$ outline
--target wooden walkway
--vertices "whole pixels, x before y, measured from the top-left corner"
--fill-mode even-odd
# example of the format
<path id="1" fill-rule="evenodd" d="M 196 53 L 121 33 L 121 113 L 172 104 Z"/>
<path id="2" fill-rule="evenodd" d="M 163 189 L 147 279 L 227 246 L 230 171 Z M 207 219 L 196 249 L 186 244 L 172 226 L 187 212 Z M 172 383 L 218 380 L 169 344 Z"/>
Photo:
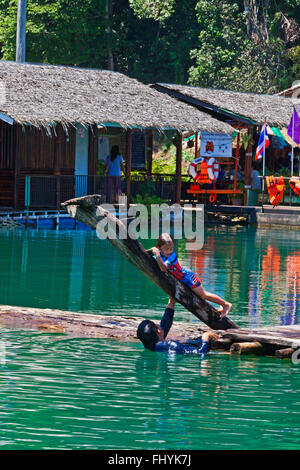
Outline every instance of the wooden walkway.
<path id="1" fill-rule="evenodd" d="M 4 328 L 39 329 L 46 332 L 67 334 L 77 337 L 91 337 L 113 339 L 121 341 L 138 341 L 136 337 L 136 329 L 142 318 L 138 317 L 94 315 L 50 309 L 43 309 L 1 305 L 0 310 L 0 327 Z M 238 329 L 216 331 L 221 338 L 212 344 L 213 349 L 220 349 L 229 351 L 233 354 L 275 355 L 279 357 L 291 357 L 294 350 L 300 348 L 300 324 L 291 326 L 274 326 L 251 329 L 238 328 Z M 205 331 L 210 330 L 207 326 L 199 322 L 174 322 L 168 338 L 181 341 L 198 338 Z"/>

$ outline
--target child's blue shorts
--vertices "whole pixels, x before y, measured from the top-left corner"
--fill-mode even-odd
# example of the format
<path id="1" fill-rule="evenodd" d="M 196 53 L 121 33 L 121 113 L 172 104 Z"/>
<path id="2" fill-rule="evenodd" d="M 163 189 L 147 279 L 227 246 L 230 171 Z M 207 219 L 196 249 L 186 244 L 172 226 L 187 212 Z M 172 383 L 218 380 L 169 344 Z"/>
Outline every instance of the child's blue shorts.
<path id="1" fill-rule="evenodd" d="M 184 268 L 183 270 L 184 276 L 181 280 L 184 284 L 191 288 L 195 288 L 201 285 L 201 283 L 197 275 L 191 271 L 187 269 Z"/>

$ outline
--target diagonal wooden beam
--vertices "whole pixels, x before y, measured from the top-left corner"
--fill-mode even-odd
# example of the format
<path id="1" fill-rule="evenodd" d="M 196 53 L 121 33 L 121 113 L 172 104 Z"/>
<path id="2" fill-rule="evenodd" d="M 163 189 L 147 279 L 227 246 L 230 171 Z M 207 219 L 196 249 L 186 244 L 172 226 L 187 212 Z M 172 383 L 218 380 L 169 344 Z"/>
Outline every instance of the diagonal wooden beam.
<path id="1" fill-rule="evenodd" d="M 131 263 L 167 294 L 173 297 L 179 303 L 196 316 L 200 320 L 213 329 L 224 330 L 238 328 L 236 324 L 227 317 L 220 318 L 220 314 L 211 304 L 200 298 L 189 288 L 169 273 L 162 272 L 159 268 L 151 253 L 144 248 L 138 241 L 128 237 L 125 225 L 118 219 L 108 211 L 101 207 L 101 196 L 97 195 L 91 195 L 74 199 L 64 202 L 61 206 L 74 218 L 96 229 L 99 224 L 105 217 L 109 234 L 108 239 L 117 250 Z"/>

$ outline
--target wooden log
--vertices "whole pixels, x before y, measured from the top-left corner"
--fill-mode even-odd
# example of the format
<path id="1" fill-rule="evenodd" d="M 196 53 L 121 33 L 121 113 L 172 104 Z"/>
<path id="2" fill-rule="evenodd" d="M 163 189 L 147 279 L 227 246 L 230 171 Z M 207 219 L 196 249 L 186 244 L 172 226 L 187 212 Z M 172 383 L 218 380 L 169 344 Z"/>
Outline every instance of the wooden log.
<path id="1" fill-rule="evenodd" d="M 69 212 L 70 216 L 96 229 L 102 233 L 106 232 L 107 238 L 118 251 L 130 262 L 167 294 L 172 297 L 183 306 L 211 328 L 221 330 L 234 329 L 239 327 L 227 317 L 220 318 L 220 314 L 211 304 L 200 298 L 189 288 L 169 273 L 165 273 L 160 270 L 157 263 L 150 252 L 146 250 L 138 241 L 133 239 L 128 236 L 126 228 L 122 221 L 118 219 L 109 212 L 101 207 L 101 197 L 97 194 L 74 199 L 64 202 L 61 206 Z M 103 221 L 106 225 L 104 230 Z"/>
<path id="2" fill-rule="evenodd" d="M 246 354 L 267 354 L 268 350 L 265 345 L 264 345 L 258 342 L 245 342 L 241 343 L 233 343 L 230 349 L 231 354 L 239 354 L 237 355 Z"/>
<path id="3" fill-rule="evenodd" d="M 275 356 L 282 359 L 286 358 L 290 358 L 295 350 L 294 348 L 286 348 L 284 349 L 280 349 L 275 351 Z"/>
<path id="4" fill-rule="evenodd" d="M 271 326 L 252 329 L 239 328 L 234 330 L 220 331 L 220 335 L 225 338 L 230 338 L 234 343 L 245 342 L 252 342 L 257 341 L 261 343 L 277 346 L 276 349 L 280 349 L 290 347 L 300 347 L 300 325 L 292 325 L 288 326 Z"/>
<path id="5" fill-rule="evenodd" d="M 56 309 L 44 309 L 5 305 L 0 305 L 0 327 L 13 328 L 37 329 L 48 333 L 63 334 L 75 337 L 91 337 L 111 339 L 116 339 L 122 341 L 138 341 L 136 335 L 137 327 L 141 321 L 141 317 L 127 316 L 99 315 L 58 310 Z M 191 323 L 175 322 L 167 338 L 184 342 L 188 340 L 196 340 L 208 328 L 204 325 Z"/>
<path id="6" fill-rule="evenodd" d="M 228 351 L 230 348 L 232 344 L 232 340 L 228 338 L 221 338 L 217 339 L 212 339 L 211 341 L 211 345 L 212 349 L 217 350 L 224 350 Z"/>

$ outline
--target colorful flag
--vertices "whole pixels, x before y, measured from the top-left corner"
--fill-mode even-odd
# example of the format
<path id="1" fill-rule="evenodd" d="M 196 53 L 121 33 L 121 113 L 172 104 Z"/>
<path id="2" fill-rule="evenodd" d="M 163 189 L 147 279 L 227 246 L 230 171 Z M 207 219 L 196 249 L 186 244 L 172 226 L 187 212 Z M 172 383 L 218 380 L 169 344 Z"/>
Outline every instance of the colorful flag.
<path id="1" fill-rule="evenodd" d="M 262 128 L 259 139 L 255 157 L 255 160 L 257 160 L 263 157 L 264 149 L 265 149 L 270 145 L 270 141 L 268 136 L 265 122 L 264 121 Z"/>
<path id="2" fill-rule="evenodd" d="M 298 146 L 300 143 L 300 118 L 294 106 L 293 111 L 293 113 L 290 121 L 287 133 L 294 141 Z"/>

